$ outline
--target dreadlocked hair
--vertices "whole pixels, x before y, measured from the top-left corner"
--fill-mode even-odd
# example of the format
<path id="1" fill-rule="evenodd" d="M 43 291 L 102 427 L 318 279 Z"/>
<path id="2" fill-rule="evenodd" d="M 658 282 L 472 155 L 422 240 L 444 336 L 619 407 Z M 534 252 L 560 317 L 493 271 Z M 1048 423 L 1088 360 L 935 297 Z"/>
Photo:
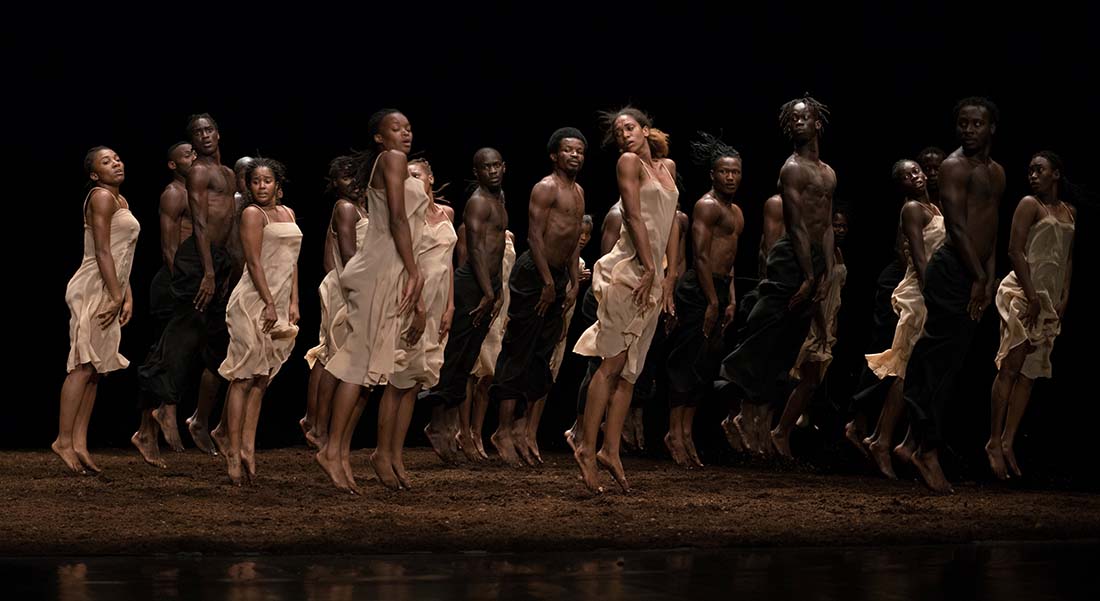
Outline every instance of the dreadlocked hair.
<path id="1" fill-rule="evenodd" d="M 354 177 L 356 171 L 354 157 L 347 155 L 343 155 L 335 158 L 330 161 L 328 173 L 326 177 L 326 183 L 325 194 L 335 194 L 337 189 L 337 182 L 340 178 L 349 176 Z"/>
<path id="2" fill-rule="evenodd" d="M 813 112 L 816 119 L 820 122 L 822 126 L 820 131 L 823 132 L 825 126 L 828 122 L 828 117 L 830 112 L 827 106 L 806 93 L 805 96 L 791 100 L 781 106 L 779 114 L 779 124 L 785 136 L 791 139 L 792 135 L 790 122 L 795 106 L 800 103 L 805 103 Z"/>
<path id="3" fill-rule="evenodd" d="M 737 150 L 725 143 L 719 137 L 700 131 L 696 133 L 700 139 L 689 143 L 691 159 L 697 166 L 713 169 L 718 161 L 723 158 L 735 158 L 740 159 L 740 155 Z"/>

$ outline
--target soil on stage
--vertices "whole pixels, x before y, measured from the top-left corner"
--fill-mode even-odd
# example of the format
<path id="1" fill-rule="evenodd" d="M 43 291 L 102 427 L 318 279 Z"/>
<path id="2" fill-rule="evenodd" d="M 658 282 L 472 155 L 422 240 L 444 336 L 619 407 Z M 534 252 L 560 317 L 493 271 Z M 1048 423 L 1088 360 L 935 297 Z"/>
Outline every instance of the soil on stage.
<path id="1" fill-rule="evenodd" d="M 623 460 L 635 491 L 622 495 L 606 473 L 600 474 L 609 492 L 594 497 L 583 488 L 571 455 L 547 453 L 545 466 L 514 469 L 495 462 L 444 467 L 429 449 L 409 449 L 405 457 L 415 490 L 396 492 L 385 490 L 371 475 L 365 450 L 352 455 L 363 497 L 339 493 L 328 483 L 309 450 L 299 447 L 258 452 L 259 477 L 253 486 L 231 487 L 222 460 L 194 451 L 164 455 L 170 466 L 163 471 L 144 464 L 135 450 L 106 450 L 94 454 L 104 474 L 96 477 L 71 475 L 49 451 L 11 451 L 0 453 L 0 530 L 0 556 L 256 552 L 272 554 L 304 554 L 499 551 L 537 551 L 793 545 L 811 546 L 955 543 L 976 541 L 1097 539 L 1100 535 L 1100 495 L 1076 492 L 1023 490 L 1000 483 L 957 482 L 955 496 L 934 496 L 914 480 L 889 481 L 871 476 L 823 474 L 795 467 L 779 471 L 758 461 L 687 471 L 667 461 L 630 457 Z"/>

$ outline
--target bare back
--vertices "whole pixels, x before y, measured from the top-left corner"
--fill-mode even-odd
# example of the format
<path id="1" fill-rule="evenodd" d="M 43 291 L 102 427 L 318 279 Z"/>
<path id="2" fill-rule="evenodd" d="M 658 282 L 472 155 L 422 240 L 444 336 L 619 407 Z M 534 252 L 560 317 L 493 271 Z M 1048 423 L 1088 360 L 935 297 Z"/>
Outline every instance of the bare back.
<path id="1" fill-rule="evenodd" d="M 163 217 L 171 216 L 174 222 L 178 217 L 177 242 L 181 243 L 192 235 L 193 227 L 189 205 L 187 201 L 187 191 L 184 183 L 175 180 L 167 185 L 161 197 L 160 213 L 162 217 L 162 226 L 161 237 L 165 237 L 167 232 L 163 230 L 165 223 Z"/>

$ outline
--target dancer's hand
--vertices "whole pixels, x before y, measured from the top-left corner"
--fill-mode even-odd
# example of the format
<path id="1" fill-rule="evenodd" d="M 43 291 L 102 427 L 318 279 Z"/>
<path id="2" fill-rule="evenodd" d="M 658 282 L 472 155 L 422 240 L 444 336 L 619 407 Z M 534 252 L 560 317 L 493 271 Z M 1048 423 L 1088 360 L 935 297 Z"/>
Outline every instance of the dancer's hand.
<path id="1" fill-rule="evenodd" d="M 676 315 L 674 294 L 677 280 L 673 277 L 665 277 L 662 286 L 661 303 L 662 311 L 670 316 L 675 317 Z"/>
<path id="2" fill-rule="evenodd" d="M 408 273 L 408 278 L 404 287 L 398 310 L 398 316 L 404 316 L 415 310 L 416 305 L 419 301 L 423 286 L 423 280 L 418 269 Z"/>
<path id="3" fill-rule="evenodd" d="M 454 307 L 450 305 L 444 312 L 441 318 L 439 332 L 439 343 L 442 343 L 448 335 L 452 325 L 454 313 Z"/>
<path id="4" fill-rule="evenodd" d="M 592 277 L 592 273 L 591 269 L 584 269 L 579 272 L 578 277 L 578 284 L 584 283 L 590 281 Z"/>
<path id="5" fill-rule="evenodd" d="M 483 295 L 477 306 L 468 314 L 474 317 L 472 322 L 475 327 L 480 326 L 483 321 L 487 316 L 491 322 L 497 309 L 496 299 L 491 296 Z"/>
<path id="6" fill-rule="evenodd" d="M 723 336 L 729 327 L 734 321 L 736 314 L 736 301 L 731 300 L 725 311 L 723 321 L 721 326 Z"/>
<path id="7" fill-rule="evenodd" d="M 707 304 L 704 316 L 703 331 L 704 336 L 708 338 L 713 330 L 716 323 L 717 323 L 719 310 L 717 302 Z"/>
<path id="8" fill-rule="evenodd" d="M 556 295 L 555 286 L 553 282 L 543 284 L 539 300 L 536 306 L 536 313 L 539 317 L 544 316 L 549 307 L 553 302 Z"/>
<path id="9" fill-rule="evenodd" d="M 633 300 L 635 305 L 644 306 L 649 304 L 650 290 L 654 282 L 655 275 L 653 270 L 644 269 L 639 281 L 638 285 L 633 292 Z"/>
<path id="10" fill-rule="evenodd" d="M 1021 321 L 1026 328 L 1032 328 L 1036 325 L 1040 313 L 1041 305 L 1040 297 L 1036 296 L 1027 299 L 1027 306 L 1021 318 Z"/>
<path id="11" fill-rule="evenodd" d="M 132 318 L 133 312 L 133 306 L 132 295 L 128 292 L 124 298 L 119 315 L 119 321 L 120 327 L 128 324 Z"/>
<path id="12" fill-rule="evenodd" d="M 300 318 L 300 311 L 297 302 L 292 302 L 289 307 L 288 314 L 288 322 L 293 325 L 295 325 L 299 322 Z"/>
<path id="13" fill-rule="evenodd" d="M 814 290 L 815 279 L 811 277 L 803 280 L 801 285 L 791 298 L 789 302 L 788 308 L 793 309 L 810 298 Z"/>
<path id="14" fill-rule="evenodd" d="M 577 296 L 577 287 L 571 287 L 567 289 L 565 299 L 562 306 L 563 312 L 567 311 L 575 304 Z"/>
<path id="15" fill-rule="evenodd" d="M 422 304 L 418 302 L 414 306 L 413 315 L 409 329 L 405 331 L 404 339 L 407 345 L 411 346 L 416 344 L 422 336 L 426 326 L 426 313 Z"/>
<path id="16" fill-rule="evenodd" d="M 205 310 L 212 299 L 215 291 L 215 278 L 213 273 L 205 273 L 200 283 L 198 291 L 194 299 L 194 305 L 195 309 L 201 312 Z"/>
<path id="17" fill-rule="evenodd" d="M 122 299 L 116 300 L 112 299 L 109 295 L 105 295 L 101 301 L 95 313 L 95 318 L 101 329 L 107 329 L 119 315 L 123 303 Z"/>
<path id="18" fill-rule="evenodd" d="M 278 320 L 276 309 L 274 302 L 266 302 L 261 314 L 262 332 L 266 334 L 269 333 Z"/>
<path id="19" fill-rule="evenodd" d="M 968 304 L 968 313 L 971 319 L 975 321 L 980 320 L 982 314 L 988 303 L 986 298 L 987 294 L 987 288 L 985 282 L 981 281 L 975 281 L 972 285 L 971 289 L 970 300 Z"/>

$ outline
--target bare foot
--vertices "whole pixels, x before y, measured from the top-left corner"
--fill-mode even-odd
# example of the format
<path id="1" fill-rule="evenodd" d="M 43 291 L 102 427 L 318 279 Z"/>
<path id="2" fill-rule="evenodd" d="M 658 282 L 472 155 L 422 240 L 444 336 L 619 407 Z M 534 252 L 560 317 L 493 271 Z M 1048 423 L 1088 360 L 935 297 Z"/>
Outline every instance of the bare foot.
<path id="1" fill-rule="evenodd" d="M 340 490 L 345 491 L 350 491 L 351 489 L 347 480 L 343 468 L 338 461 L 330 461 L 322 450 L 314 455 L 315 460 L 329 478 L 332 483 Z"/>
<path id="2" fill-rule="evenodd" d="M 564 436 L 566 442 L 570 449 L 575 453 L 577 449 L 578 441 L 575 436 L 574 430 L 572 428 L 565 431 Z"/>
<path id="3" fill-rule="evenodd" d="M 699 456 L 692 437 L 684 437 L 684 446 L 688 459 L 694 467 L 705 467 Z"/>
<path id="4" fill-rule="evenodd" d="M 58 455 L 71 471 L 78 474 L 84 474 L 85 470 L 81 465 L 80 461 L 74 450 L 70 447 L 64 447 L 56 439 L 51 445 L 51 450 Z"/>
<path id="5" fill-rule="evenodd" d="M 242 467 L 240 457 L 228 454 L 225 454 L 227 469 L 228 474 L 233 484 L 240 487 L 242 483 Z"/>
<path id="6" fill-rule="evenodd" d="M 251 484 L 256 475 L 256 471 L 255 450 L 242 450 L 240 456 L 242 465 L 245 470 L 245 474 L 248 478 L 249 484 Z"/>
<path id="7" fill-rule="evenodd" d="M 896 446 L 893 450 L 894 455 L 903 463 L 908 464 L 912 464 L 913 460 L 913 456 L 915 453 L 915 448 L 906 442 L 903 443 Z"/>
<path id="8" fill-rule="evenodd" d="M 413 488 L 410 480 L 404 466 L 402 458 L 398 457 L 392 464 L 392 469 L 398 481 L 400 489 L 409 490 Z"/>
<path id="9" fill-rule="evenodd" d="M 472 436 L 479 455 L 485 460 L 490 459 L 484 447 L 483 440 L 483 436 L 480 431 L 476 432 L 471 431 L 471 436 Z"/>
<path id="10" fill-rule="evenodd" d="M 455 458 L 451 451 L 450 446 L 443 433 L 433 427 L 433 424 L 429 422 L 425 427 L 423 431 L 429 440 L 434 451 L 439 458 L 446 464 L 450 465 L 455 463 Z"/>
<path id="11" fill-rule="evenodd" d="M 782 432 L 778 427 L 770 432 L 770 438 L 776 452 L 783 457 L 794 458 L 790 448 L 789 434 Z"/>
<path id="12" fill-rule="evenodd" d="M 151 414 L 158 424 L 167 444 L 175 452 L 183 452 L 184 448 L 181 440 L 179 436 L 178 427 L 176 419 L 176 409 L 175 405 L 163 405 L 151 411 Z"/>
<path id="13" fill-rule="evenodd" d="M 1013 473 L 1018 477 L 1022 477 L 1022 473 L 1018 465 L 1014 454 L 1014 450 L 1012 446 L 1002 442 L 1001 450 L 1006 463 Z"/>
<path id="14" fill-rule="evenodd" d="M 193 441 L 198 449 L 206 453 L 213 455 L 218 455 L 206 425 L 201 423 L 192 416 L 185 421 Z"/>
<path id="15" fill-rule="evenodd" d="M 595 456 L 580 445 L 574 452 L 574 458 L 580 469 L 582 481 L 589 491 L 598 494 L 603 492 L 603 488 L 598 484 L 598 474 Z"/>
<path id="16" fill-rule="evenodd" d="M 469 462 L 479 462 L 483 460 L 479 452 L 471 434 L 461 430 L 456 433 L 456 439 L 459 447 Z"/>
<path id="17" fill-rule="evenodd" d="M 881 473 L 889 479 L 896 480 L 897 478 L 892 466 L 892 459 L 889 446 L 881 442 L 876 439 L 869 444 L 866 450 L 877 466 Z M 859 448 L 863 448 L 861 444 Z"/>
<path id="18" fill-rule="evenodd" d="M 728 416 L 721 422 L 721 427 L 725 435 L 726 440 L 730 447 L 737 451 L 741 451 L 745 450 L 741 433 L 739 429 L 734 425 L 734 420 Z"/>
<path id="19" fill-rule="evenodd" d="M 544 462 L 541 456 L 536 437 L 528 436 L 526 438 L 529 453 L 538 465 L 543 465 Z"/>
<path id="20" fill-rule="evenodd" d="M 678 437 L 674 437 L 670 431 L 664 438 L 664 443 L 674 462 L 681 467 L 688 467 L 688 462 L 687 454 L 683 446 L 682 442 Z"/>
<path id="21" fill-rule="evenodd" d="M 518 454 L 528 466 L 535 466 L 535 460 L 531 452 L 526 432 L 526 420 L 519 420 L 513 429 L 512 434 L 512 439 Z"/>
<path id="22" fill-rule="evenodd" d="M 369 461 L 381 483 L 388 488 L 395 490 L 400 489 L 400 484 L 393 470 L 392 461 L 387 457 L 383 456 L 376 450 L 369 456 Z"/>
<path id="23" fill-rule="evenodd" d="M 142 435 L 141 431 L 137 431 L 131 438 L 131 442 L 139 451 L 146 463 L 155 467 L 162 468 L 166 468 L 167 466 L 160 457 L 159 446 L 155 436 L 151 437 Z"/>
<path id="24" fill-rule="evenodd" d="M 310 434 L 312 429 L 312 425 L 309 421 L 307 417 L 304 417 L 299 420 L 299 425 L 302 432 L 306 440 L 308 445 L 313 448 L 318 448 L 313 445 Z"/>
<path id="25" fill-rule="evenodd" d="M 864 438 L 863 434 L 857 426 L 854 420 L 847 423 L 844 430 L 845 439 L 851 443 L 864 457 L 869 457 L 869 451 L 866 445 L 871 444 Z"/>
<path id="26" fill-rule="evenodd" d="M 506 464 L 513 467 L 517 467 L 521 465 L 520 460 L 517 454 L 514 441 L 509 432 L 504 432 L 499 429 L 489 438 L 491 442 L 499 454 Z"/>
<path id="27" fill-rule="evenodd" d="M 751 453 L 757 452 L 752 439 L 743 414 L 740 413 L 733 418 L 732 423 L 738 434 L 743 444 L 745 450 Z"/>
<path id="28" fill-rule="evenodd" d="M 348 485 L 350 492 L 356 495 L 361 495 L 362 491 L 358 486 L 354 478 L 353 472 L 350 460 L 350 454 L 346 457 L 341 457 L 341 465 L 342 471 L 345 477 L 345 481 Z"/>
<path id="29" fill-rule="evenodd" d="M 225 454 L 228 447 L 228 439 L 226 434 L 222 430 L 220 425 L 210 432 L 211 438 L 215 446 L 215 451 L 210 454 L 216 456 L 219 454 Z"/>
<path id="30" fill-rule="evenodd" d="M 92 474 L 98 474 L 102 471 L 94 462 L 89 452 L 85 449 L 74 450 L 77 457 L 82 465 Z"/>
<path id="31" fill-rule="evenodd" d="M 757 415 L 752 421 L 752 427 L 754 431 L 755 443 L 759 452 L 765 455 L 770 455 L 777 450 L 772 439 L 771 433 L 772 427 L 772 413 L 769 408 L 761 415 Z"/>
<path id="32" fill-rule="evenodd" d="M 611 456 L 602 449 L 596 455 L 596 459 L 599 464 L 610 472 L 613 478 L 619 485 L 624 493 L 629 493 L 631 490 L 626 478 L 624 470 L 620 458 Z"/>
<path id="33" fill-rule="evenodd" d="M 991 440 L 984 447 L 991 468 L 995 476 L 1001 480 L 1008 480 L 1008 473 L 1005 464 L 1005 459 L 1002 453 L 1002 445 Z"/>
<path id="34" fill-rule="evenodd" d="M 938 461 L 938 456 L 934 453 L 927 453 L 917 452 L 912 455 L 912 463 L 918 470 L 924 482 L 929 488 L 935 492 L 943 494 L 954 494 L 953 489 L 945 477 Z"/>

